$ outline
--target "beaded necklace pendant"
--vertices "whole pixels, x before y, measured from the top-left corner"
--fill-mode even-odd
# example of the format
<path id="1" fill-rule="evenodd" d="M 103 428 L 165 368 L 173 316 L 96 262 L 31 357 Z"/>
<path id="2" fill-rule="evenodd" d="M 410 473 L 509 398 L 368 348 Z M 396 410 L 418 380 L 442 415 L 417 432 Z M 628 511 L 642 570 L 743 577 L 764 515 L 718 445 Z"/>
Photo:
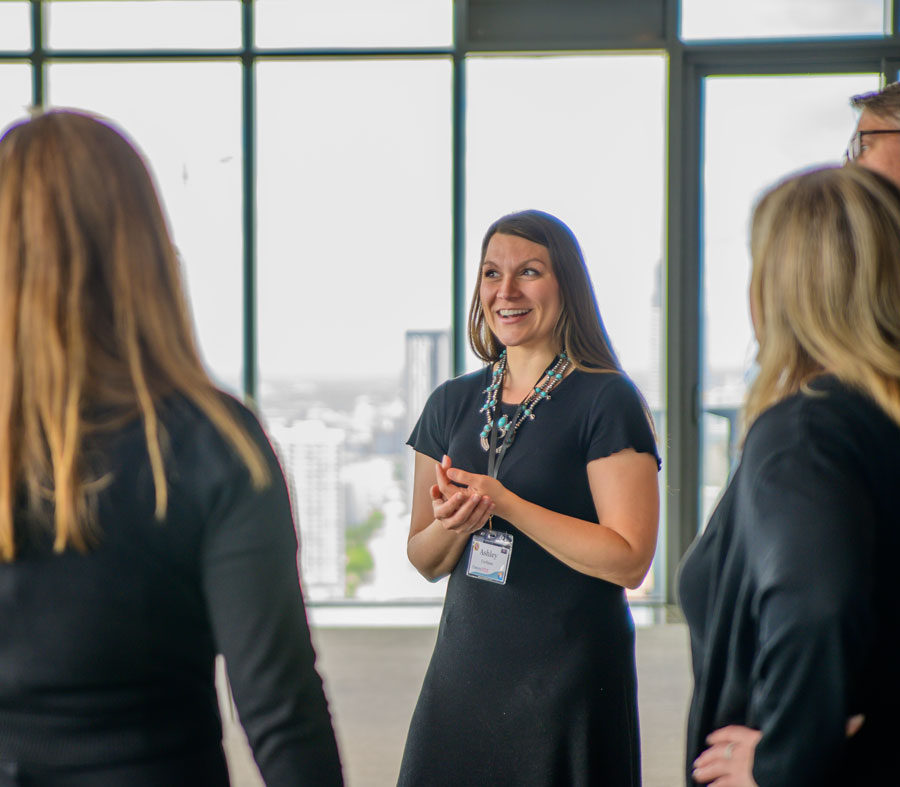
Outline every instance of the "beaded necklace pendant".
<path id="1" fill-rule="evenodd" d="M 532 390 L 519 405 L 511 420 L 505 414 L 501 414 L 496 423 L 499 440 L 495 450 L 499 454 L 504 446 L 512 443 L 519 428 L 526 419 L 534 420 L 535 416 L 534 411 L 540 402 L 550 400 L 550 392 L 560 383 L 570 362 L 565 352 L 561 352 L 544 373 Z M 486 396 L 485 403 L 480 410 L 486 414 L 486 423 L 480 434 L 480 442 L 484 451 L 490 451 L 490 437 L 494 424 L 494 417 L 507 368 L 507 356 L 505 348 L 501 354 L 496 368 L 493 372 L 491 383 L 483 392 Z"/>

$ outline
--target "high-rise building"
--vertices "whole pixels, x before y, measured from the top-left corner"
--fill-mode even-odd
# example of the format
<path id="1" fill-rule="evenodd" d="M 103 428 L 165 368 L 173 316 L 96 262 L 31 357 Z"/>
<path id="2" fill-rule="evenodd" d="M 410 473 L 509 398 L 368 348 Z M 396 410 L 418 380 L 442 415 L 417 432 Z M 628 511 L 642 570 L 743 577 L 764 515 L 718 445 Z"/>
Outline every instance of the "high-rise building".
<path id="1" fill-rule="evenodd" d="M 270 432 L 277 446 L 288 481 L 300 547 L 298 563 L 305 594 L 309 600 L 343 598 L 345 591 L 345 532 L 344 497 L 340 482 L 343 457 L 344 430 L 330 427 L 317 419 L 270 424 Z"/>
<path id="2" fill-rule="evenodd" d="M 406 435 L 408 435 L 417 421 L 431 392 L 451 375 L 450 346 L 450 330 L 436 331 L 422 331 L 407 331 L 405 335 L 405 355 L 404 384 L 407 413 Z M 412 456 L 410 451 L 405 466 L 405 478 L 407 495 L 411 494 L 412 480 Z"/>
<path id="3" fill-rule="evenodd" d="M 435 388 L 451 375 L 450 352 L 450 334 L 448 330 L 441 331 L 407 331 L 405 335 L 406 354 L 405 375 L 405 387 L 408 425 L 410 429 L 415 424 L 428 397 Z"/>

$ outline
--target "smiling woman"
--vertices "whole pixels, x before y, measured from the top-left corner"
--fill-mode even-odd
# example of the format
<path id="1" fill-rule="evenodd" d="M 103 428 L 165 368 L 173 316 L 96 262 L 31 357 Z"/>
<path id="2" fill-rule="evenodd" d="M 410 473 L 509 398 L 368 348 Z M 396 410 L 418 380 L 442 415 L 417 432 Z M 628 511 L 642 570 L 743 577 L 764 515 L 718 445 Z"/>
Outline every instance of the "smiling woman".
<path id="1" fill-rule="evenodd" d="M 565 224 L 549 214 L 531 210 L 503 217 L 487 230 L 469 320 L 471 348 L 487 363 L 483 369 L 444 383 L 432 394 L 410 438 L 416 457 L 408 558 L 421 573 L 432 581 L 450 573 L 439 637 L 411 725 L 400 775 L 400 785 L 486 783 L 536 785 L 640 784 L 640 749 L 637 725 L 633 627 L 623 589 L 641 584 L 655 551 L 659 503 L 656 476 L 659 464 L 651 422 L 640 394 L 621 369 L 604 329 L 578 242 Z M 503 664 L 498 679 L 489 680 L 491 703 L 484 704 L 485 666 Z"/>
<path id="2" fill-rule="evenodd" d="M 553 355 L 553 329 L 559 318 L 561 309 L 558 284 L 549 259 L 549 252 L 545 247 L 521 237 L 497 232 L 489 241 L 483 265 L 479 293 L 488 329 L 504 345 L 530 349 L 543 355 Z M 510 378 L 507 393 L 512 396 L 512 382 Z"/>

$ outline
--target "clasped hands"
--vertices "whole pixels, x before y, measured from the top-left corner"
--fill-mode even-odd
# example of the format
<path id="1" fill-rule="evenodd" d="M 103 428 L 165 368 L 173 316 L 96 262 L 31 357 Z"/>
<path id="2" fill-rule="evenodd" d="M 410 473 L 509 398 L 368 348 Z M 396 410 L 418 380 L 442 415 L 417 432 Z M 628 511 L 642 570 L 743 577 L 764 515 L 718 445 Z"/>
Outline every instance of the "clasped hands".
<path id="1" fill-rule="evenodd" d="M 448 531 L 461 535 L 468 535 L 482 528 L 495 510 L 497 499 L 507 491 L 500 482 L 489 476 L 465 472 L 453 467 L 450 458 L 445 455 L 441 463 L 435 465 L 436 482 L 431 488 L 432 505 L 435 519 Z M 455 484 L 464 484 L 464 488 Z"/>

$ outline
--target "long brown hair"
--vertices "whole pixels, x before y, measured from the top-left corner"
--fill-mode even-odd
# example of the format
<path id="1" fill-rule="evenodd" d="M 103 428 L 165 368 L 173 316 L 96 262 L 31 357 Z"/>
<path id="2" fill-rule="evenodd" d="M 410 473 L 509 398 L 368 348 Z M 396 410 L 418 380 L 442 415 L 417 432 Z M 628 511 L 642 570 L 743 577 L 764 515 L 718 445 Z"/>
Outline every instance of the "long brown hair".
<path id="1" fill-rule="evenodd" d="M 553 271 L 558 283 L 561 303 L 560 315 L 555 326 L 555 334 L 559 349 L 564 350 L 575 367 L 585 371 L 602 372 L 621 372 L 622 368 L 610 341 L 597 305 L 593 288 L 580 246 L 571 229 L 563 222 L 550 214 L 536 210 L 526 210 L 501 217 L 488 228 L 482 243 L 479 272 L 470 306 L 468 322 L 470 344 L 475 354 L 486 363 L 496 361 L 504 348 L 487 326 L 480 296 L 481 271 L 490 240 L 496 234 L 513 235 L 543 246 L 548 250 Z"/>
<path id="2" fill-rule="evenodd" d="M 558 348 L 566 353 L 574 368 L 587 372 L 625 374 L 615 352 L 601 316 L 588 270 L 579 242 L 572 231 L 563 221 L 546 212 L 531 209 L 502 216 L 487 229 L 482 243 L 480 264 L 468 317 L 469 341 L 473 352 L 486 363 L 497 362 L 504 347 L 487 326 L 480 294 L 481 274 L 490 240 L 496 234 L 513 235 L 543 246 L 548 250 L 552 269 L 558 283 L 561 305 L 560 314 L 553 329 Z M 657 435 L 651 411 L 641 392 L 634 386 L 654 439 Z"/>
<path id="3" fill-rule="evenodd" d="M 764 195 L 755 210 L 751 229 L 752 267 L 750 298 L 759 347 L 757 358 L 759 370 L 749 390 L 744 411 L 745 430 L 765 410 L 791 394 L 807 389 L 809 381 L 827 372 L 869 395 L 893 420 L 900 424 L 900 192 L 888 179 L 855 165 L 810 171 L 781 182 Z"/>
<path id="4" fill-rule="evenodd" d="M 158 408 L 162 397 L 179 392 L 205 413 L 245 463 L 256 486 L 264 486 L 270 478 L 265 460 L 203 368 L 183 292 L 180 269 L 156 190 L 143 160 L 126 138 L 105 121 L 72 111 L 52 111 L 13 125 L 0 140 L 0 559 L 13 560 L 16 553 L 15 509 L 25 493 L 29 511 L 52 509 L 56 550 L 88 548 L 91 540 L 90 502 L 93 479 L 85 464 L 84 437 L 105 424 L 88 413 L 117 413 L 119 418 L 141 417 L 155 486 L 157 519 L 163 519 L 168 502 Z"/>

